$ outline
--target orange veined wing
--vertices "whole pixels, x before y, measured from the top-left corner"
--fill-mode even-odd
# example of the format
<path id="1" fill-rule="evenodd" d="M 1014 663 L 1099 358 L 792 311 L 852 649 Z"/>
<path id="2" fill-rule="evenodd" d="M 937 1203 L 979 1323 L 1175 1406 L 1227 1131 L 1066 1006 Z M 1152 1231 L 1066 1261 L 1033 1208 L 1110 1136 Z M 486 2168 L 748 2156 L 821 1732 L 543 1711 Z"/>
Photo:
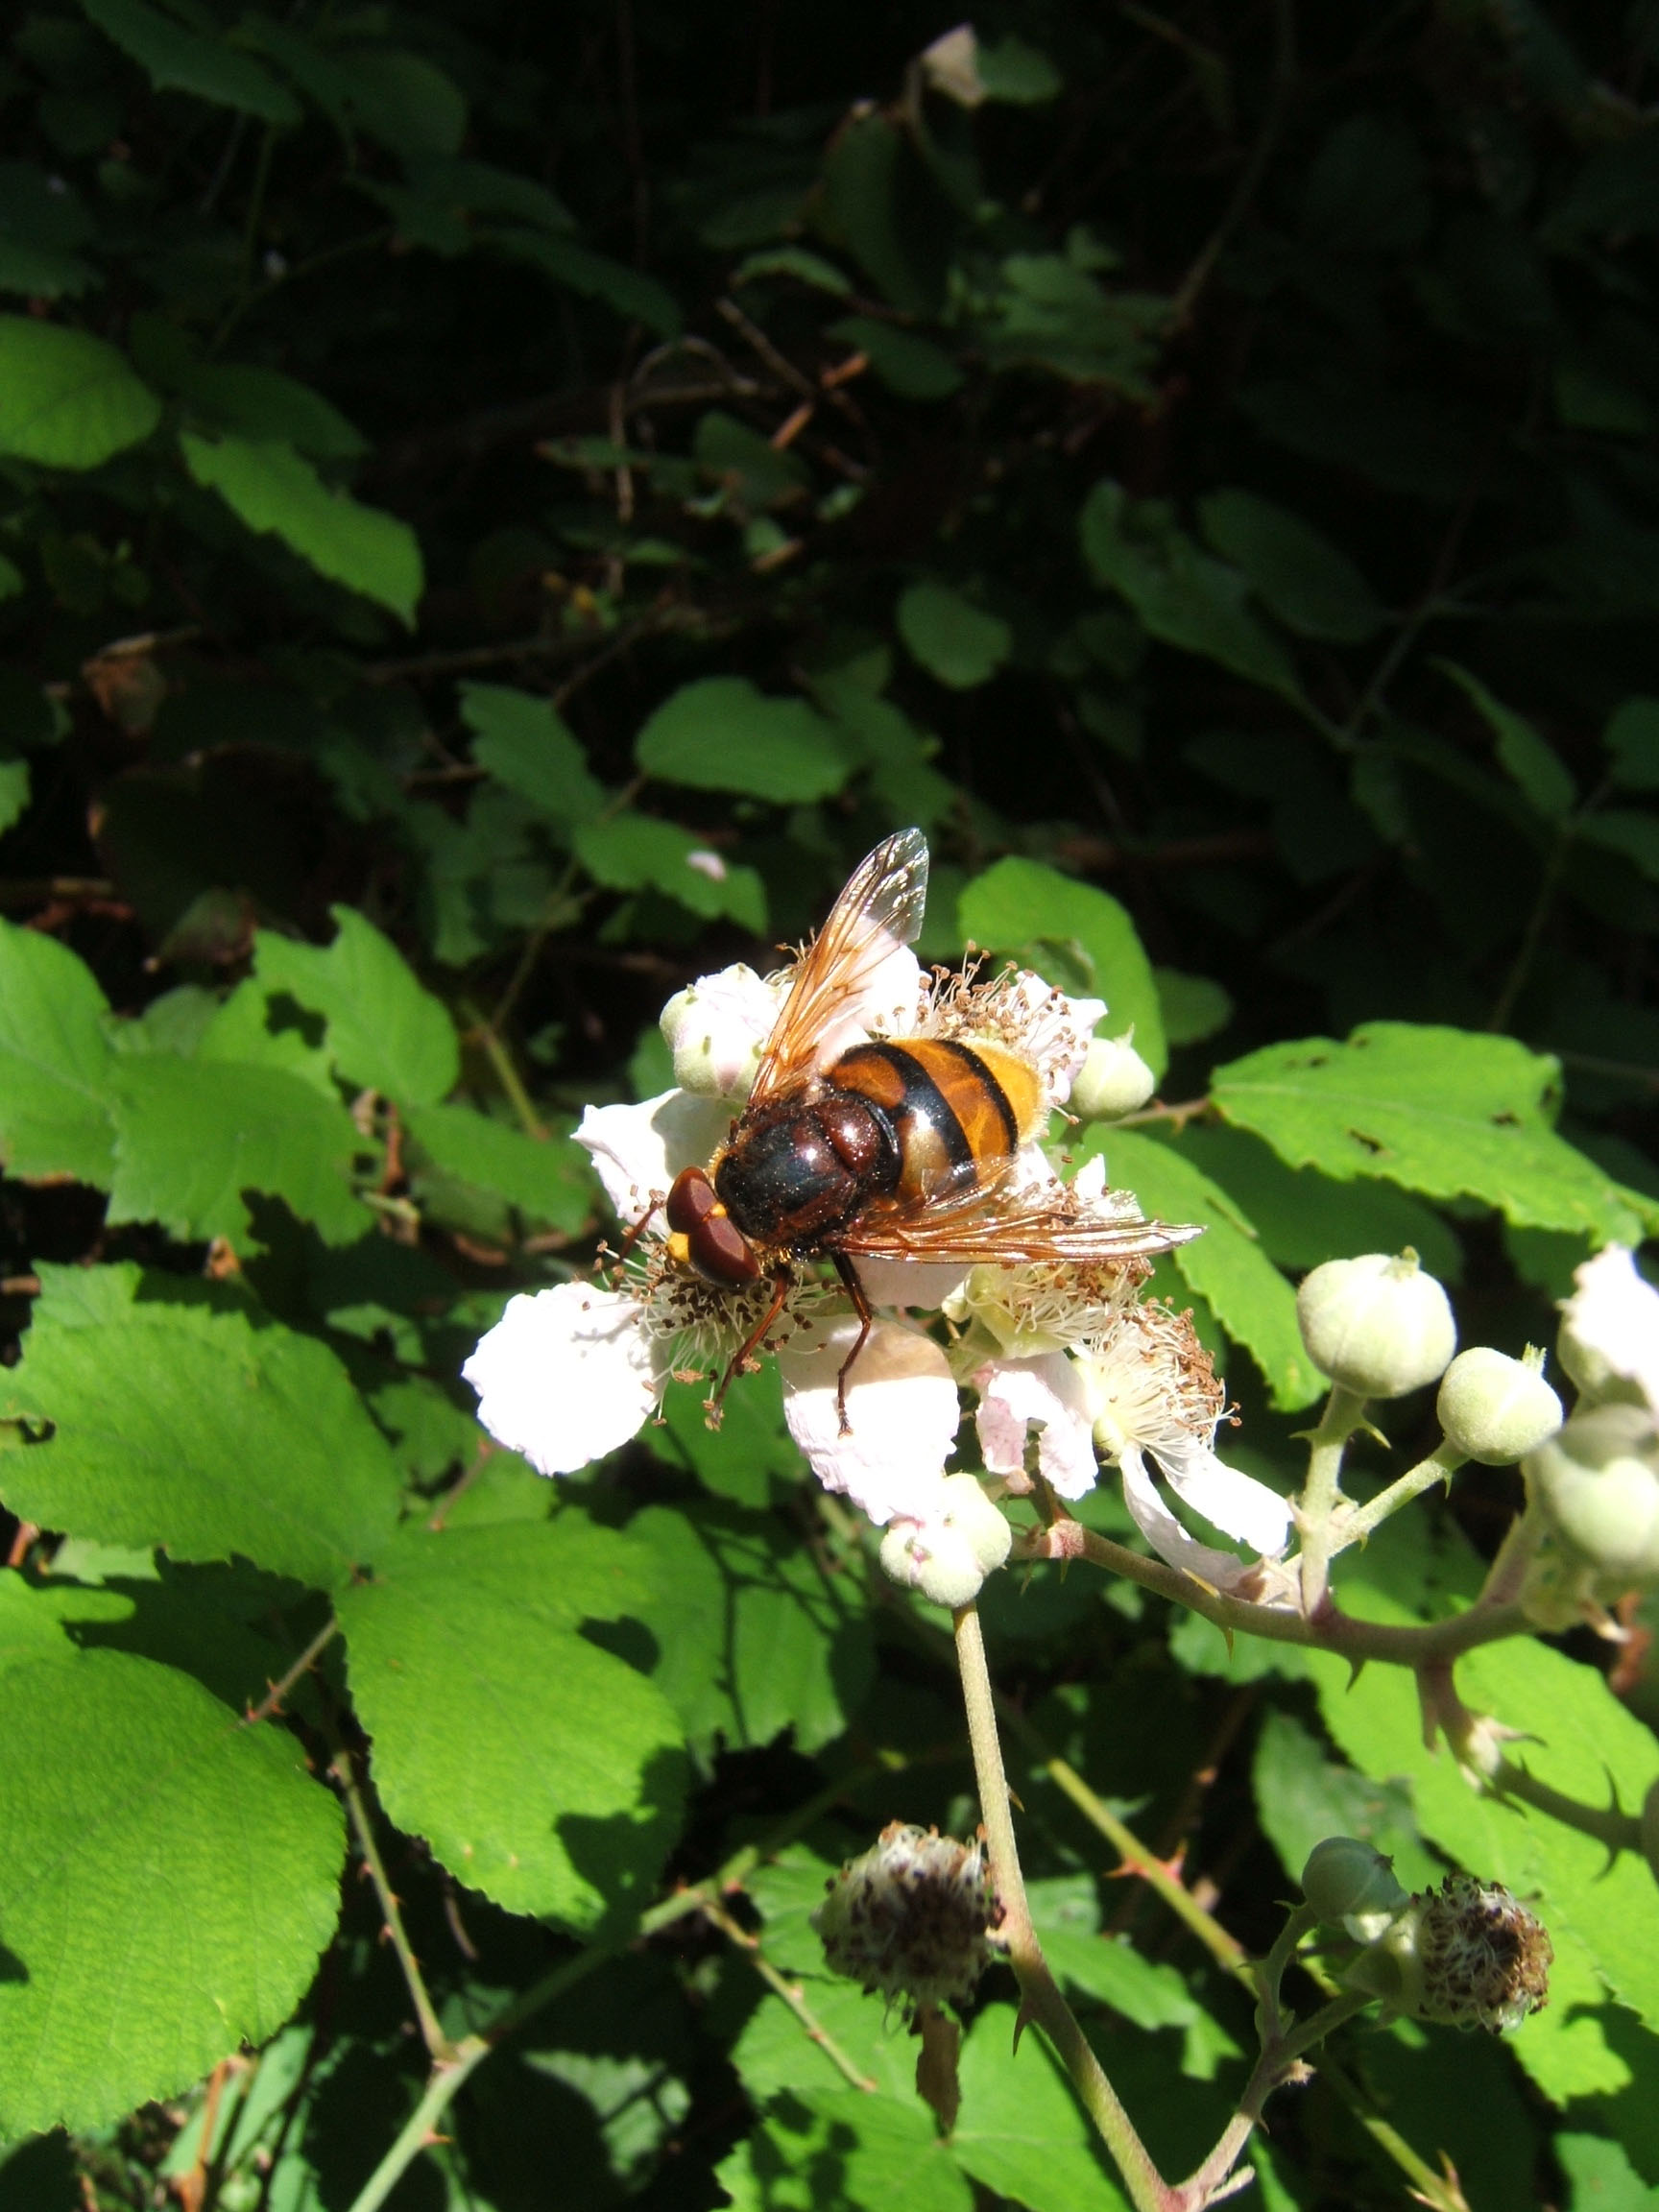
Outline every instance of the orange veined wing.
<path id="1" fill-rule="evenodd" d="M 1203 1228 L 1138 1218 L 1114 1219 L 1078 1201 L 1067 1186 L 1016 1189 L 1001 1179 L 953 1204 L 926 1199 L 890 1210 L 871 1210 L 833 1239 L 834 1248 L 857 1259 L 956 1261 L 969 1264 L 1054 1261 L 1073 1262 L 1107 1262 L 1155 1255 L 1201 1236 Z"/>
<path id="2" fill-rule="evenodd" d="M 890 836 L 868 854 L 845 885 L 821 931 L 802 954 L 779 1015 L 763 1047 L 750 1105 L 761 1104 L 816 1071 L 824 1063 L 824 1033 L 855 1004 L 885 958 L 915 941 L 923 925 L 929 855 L 923 832 L 913 829 Z"/>

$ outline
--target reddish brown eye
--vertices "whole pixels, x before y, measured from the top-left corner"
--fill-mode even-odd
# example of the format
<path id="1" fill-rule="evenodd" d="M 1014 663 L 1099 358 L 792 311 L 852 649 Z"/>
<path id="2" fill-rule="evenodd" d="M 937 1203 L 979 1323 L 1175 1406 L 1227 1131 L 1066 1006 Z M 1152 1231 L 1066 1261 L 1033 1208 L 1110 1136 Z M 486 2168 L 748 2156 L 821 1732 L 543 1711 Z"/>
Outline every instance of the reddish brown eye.
<path id="1" fill-rule="evenodd" d="M 713 1210 L 719 1201 L 705 1170 L 689 1166 L 677 1177 L 669 1192 L 665 1206 L 665 1216 L 671 1231 L 689 1236 Z"/>
<path id="2" fill-rule="evenodd" d="M 749 1243 L 721 1209 L 707 1214 L 689 1235 L 690 1259 L 698 1271 L 712 1282 L 723 1284 L 744 1284 L 757 1280 L 761 1271 L 757 1258 Z"/>

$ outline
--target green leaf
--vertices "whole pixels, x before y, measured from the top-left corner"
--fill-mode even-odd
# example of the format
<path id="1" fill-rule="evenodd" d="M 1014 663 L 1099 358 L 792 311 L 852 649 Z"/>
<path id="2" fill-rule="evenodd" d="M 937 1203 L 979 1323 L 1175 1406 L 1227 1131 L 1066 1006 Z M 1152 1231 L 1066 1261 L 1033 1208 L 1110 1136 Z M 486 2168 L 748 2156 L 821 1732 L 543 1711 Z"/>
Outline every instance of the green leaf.
<path id="1" fill-rule="evenodd" d="M 1608 773 L 1612 781 L 1624 789 L 1659 790 L 1659 700 L 1634 696 L 1623 702 L 1610 718 L 1603 733 L 1603 742 L 1611 757 Z"/>
<path id="2" fill-rule="evenodd" d="M 342 413 L 312 388 L 275 370 L 253 365 L 190 363 L 179 382 L 192 405 L 222 426 L 253 441 L 283 443 L 315 460 L 347 461 L 358 460 L 369 451 L 368 443 Z"/>
<path id="3" fill-rule="evenodd" d="M 224 1238 L 243 1249 L 253 1241 L 246 1192 L 279 1196 L 299 1219 L 312 1222 L 327 1242 L 350 1243 L 372 1225 L 373 1215 L 351 1190 L 352 1168 L 364 1142 L 345 1107 L 281 1068 L 151 1054 L 122 1056 L 111 1069 L 109 1090 L 115 1154 L 108 1219 L 113 1223 L 155 1221 L 181 1240 Z"/>
<path id="4" fill-rule="evenodd" d="M 737 507 L 747 513 L 785 507 L 803 498 L 811 486 L 811 473 L 796 452 L 775 447 L 760 432 L 721 410 L 712 410 L 700 417 L 693 439 L 693 455 L 701 470 L 721 485 Z"/>
<path id="5" fill-rule="evenodd" d="M 11 828 L 27 809 L 30 796 L 30 767 L 26 760 L 0 760 L 0 833 Z"/>
<path id="6" fill-rule="evenodd" d="M 1135 1048 L 1156 1074 L 1162 1074 L 1167 1060 L 1159 996 L 1150 966 L 1127 910 L 1109 894 L 1023 857 L 1005 857 L 967 884 L 959 897 L 957 918 L 962 940 L 1019 959 L 1068 989 L 1107 999 L 1103 1033 L 1118 1037 L 1133 1026 Z M 1055 974 L 1056 955 L 1075 973 Z"/>
<path id="7" fill-rule="evenodd" d="M 910 585 L 900 597 L 896 613 L 897 627 L 904 643 L 916 661 L 941 683 L 954 689 L 971 689 L 987 682 L 1011 657 L 1014 634 L 1006 621 L 978 608 L 949 586 L 927 577 Z"/>
<path id="8" fill-rule="evenodd" d="M 797 1750 L 810 1754 L 842 1734 L 875 1680 L 875 1657 L 869 1619 L 805 1545 L 784 1538 L 775 1525 L 760 1517 L 713 1506 L 647 1508 L 629 1524 L 629 1535 L 650 1549 L 661 1595 L 648 1619 L 661 1655 L 656 1674 L 694 1743 L 709 1756 L 721 1738 L 730 1749 L 764 1747 L 792 1727 Z"/>
<path id="9" fill-rule="evenodd" d="M 27 317 L 0 316 L 0 453 L 53 468 L 82 470 L 96 468 L 115 453 L 149 436 L 160 419 L 160 403 L 117 349 L 85 332 Z"/>
<path id="10" fill-rule="evenodd" d="M 1352 1767 L 1332 1762 L 1314 1735 L 1288 1712 L 1271 1708 L 1264 1718 L 1253 1763 L 1253 1790 L 1259 1819 L 1290 1882 L 1297 1884 L 1313 1845 L 1332 1836 L 1358 1836 L 1393 1859 L 1396 1877 L 1407 1890 L 1422 1890 L 1438 1884 L 1444 1867 L 1425 1847 L 1414 1821 L 1409 1790 L 1398 1777 L 1375 1780 Z"/>
<path id="11" fill-rule="evenodd" d="M 863 352 L 879 381 L 900 397 L 921 400 L 940 400 L 952 397 L 967 382 L 964 373 L 950 354 L 932 341 L 871 317 L 855 315 L 839 319 L 825 334 Z"/>
<path id="12" fill-rule="evenodd" d="M 17 1669 L 7 1674 L 7 1786 L 0 1797 L 0 1861 L 6 1870 L 3 1937 L 9 1969 L 0 1980 L 0 2133 L 110 2125 L 135 2105 L 180 2091 L 244 2042 L 259 2044 L 276 2032 L 302 1996 L 336 1919 L 344 1832 L 339 1803 L 308 1774 L 303 1747 L 281 1729 L 246 1727 L 196 1681 L 169 1668 L 118 1652 L 90 1651 Z"/>
<path id="13" fill-rule="evenodd" d="M 1550 1118 L 1560 1077 L 1557 1064 L 1510 1039 L 1432 1025 L 1378 1022 L 1361 1026 L 1344 1045 L 1321 1038 L 1272 1046 L 1214 1070 L 1211 1097 L 1226 1122 L 1259 1133 L 1292 1167 L 1312 1166 L 1338 1180 L 1372 1175 L 1438 1199 L 1472 1198 L 1495 1207 L 1517 1226 L 1575 1230 L 1598 1240 L 1640 1241 L 1644 1223 L 1659 1217 L 1651 1204 L 1607 1177 L 1553 1132 Z"/>
<path id="14" fill-rule="evenodd" d="M 1097 1126 L 1088 1131 L 1079 1157 L 1105 1154 L 1111 1183 L 1132 1189 L 1145 1213 L 1166 1222 L 1203 1223 L 1207 1235 L 1175 1249 L 1170 1258 L 1186 1283 L 1208 1301 L 1229 1336 L 1249 1350 L 1269 1385 L 1271 1403 L 1281 1410 L 1293 1410 L 1313 1403 L 1327 1386 L 1305 1352 L 1296 1322 L 1294 1290 L 1262 1249 L 1254 1227 L 1234 1199 L 1173 1145 L 1133 1131 Z"/>
<path id="15" fill-rule="evenodd" d="M 186 431 L 180 438 L 187 467 L 196 483 L 215 492 L 252 531 L 274 533 L 321 574 L 382 605 L 410 626 L 424 585 L 420 546 L 408 523 L 326 487 L 313 467 L 287 444 L 228 437 L 211 442 Z"/>
<path id="16" fill-rule="evenodd" d="M 1461 1281 L 1463 1272 L 1463 1249 L 1448 1224 L 1432 1208 L 1392 1185 L 1373 1180 L 1338 1182 L 1311 1168 L 1292 1169 L 1262 1140 L 1240 1128 L 1189 1124 L 1179 1137 L 1180 1152 L 1222 1188 L 1252 1222 L 1266 1255 L 1279 1266 L 1298 1275 L 1328 1260 L 1370 1252 L 1396 1253 L 1412 1246 L 1430 1273 L 1450 1285 Z"/>
<path id="17" fill-rule="evenodd" d="M 96 228 L 82 200 L 60 176 L 51 178 L 33 162 L 0 161 L 0 289 L 33 300 L 76 296 L 103 282 L 98 271 L 75 250 L 92 242 Z"/>
<path id="18" fill-rule="evenodd" d="M 607 799 L 604 787 L 589 770 L 580 744 L 547 699 L 501 685 L 466 682 L 459 686 L 462 715 L 474 733 L 473 758 L 494 778 L 527 801 L 541 815 L 559 827 L 597 819 Z"/>
<path id="19" fill-rule="evenodd" d="M 665 285 L 646 273 L 599 252 L 568 237 L 551 235 L 544 229 L 515 227 L 493 229 L 487 241 L 498 253 L 535 268 L 561 286 L 602 302 L 626 322 L 639 322 L 658 338 L 669 341 L 679 335 L 683 321 L 678 301 Z"/>
<path id="20" fill-rule="evenodd" d="M 41 1283 L 20 1365 L 0 1378 L 0 1420 L 53 1430 L 48 1442 L 15 1442 L 0 1453 L 0 1491 L 12 1510 L 45 1526 L 117 1546 L 164 1547 L 179 1560 L 213 1561 L 237 1555 L 324 1588 L 340 1586 L 388 1542 L 397 1508 L 395 1461 L 341 1366 L 325 1346 L 170 1279 L 146 1279 L 132 1264 L 87 1269 L 39 1264 Z"/>
<path id="21" fill-rule="evenodd" d="M 1016 2047 L 1016 2008 L 1000 2003 L 987 2006 L 977 2014 L 961 2053 L 962 2111 L 950 2143 L 960 2166 L 982 2187 L 1037 2212 L 1127 2212 L 1127 2203 L 1105 2167 L 1104 2153 L 1057 2058 L 1039 2035 L 1025 2034 Z"/>
<path id="22" fill-rule="evenodd" d="M 1022 106 L 1046 105 L 1059 96 L 1064 83 L 1049 57 L 1011 33 L 993 44 L 978 43 L 974 68 L 985 99 Z"/>
<path id="23" fill-rule="evenodd" d="M 761 879 L 752 868 L 730 863 L 704 842 L 675 825 L 640 814 L 625 813 L 607 820 L 578 827 L 573 840 L 577 856 L 598 883 L 610 889 L 628 891 L 651 889 L 662 892 L 706 920 L 724 915 L 758 934 L 766 928 L 766 897 Z"/>
<path id="24" fill-rule="evenodd" d="M 902 2204 L 905 2212 L 973 2212 L 974 2199 L 928 2110 L 914 2095 L 904 2102 L 829 2083 L 792 2091 L 766 2106 L 755 2130 L 716 2172 L 738 2212 L 867 2212 L 871 2206 Z"/>
<path id="25" fill-rule="evenodd" d="M 1171 1047 L 1201 1042 L 1225 1028 L 1234 1017 L 1234 1000 L 1222 985 L 1208 976 L 1190 974 L 1159 965 L 1153 971 L 1166 1041 Z"/>
<path id="26" fill-rule="evenodd" d="M 81 0 L 84 12 L 108 37 L 143 68 L 156 91 L 181 90 L 212 104 L 252 115 L 276 127 L 296 127 L 303 117 L 295 97 L 250 56 L 237 50 L 221 38 L 203 35 L 137 0 Z"/>
<path id="27" fill-rule="evenodd" d="M 742 677 L 710 677 L 682 686 L 651 715 L 636 738 L 635 758 L 643 774 L 697 789 L 736 792 L 781 805 L 804 804 L 828 797 L 843 788 L 852 766 L 835 728 L 802 699 L 767 696 Z"/>
<path id="28" fill-rule="evenodd" d="M 1339 643 L 1359 642 L 1377 634 L 1385 614 L 1362 575 L 1340 549 L 1295 514 L 1251 492 L 1228 487 L 1206 495 L 1197 506 L 1202 530 L 1211 546 L 1244 574 L 1258 596 L 1287 627 L 1303 636 Z"/>
<path id="29" fill-rule="evenodd" d="M 63 1175 L 108 1189 L 113 1167 L 113 1136 L 105 1097 L 110 1056 L 104 1024 L 110 1009 L 90 972 L 76 955 L 48 936 L 0 920 L 0 1152 L 8 1172 L 25 1181 Z"/>
<path id="30" fill-rule="evenodd" d="M 1651 881 L 1659 881 L 1659 821 L 1651 811 L 1639 811 L 1633 808 L 1604 808 L 1579 817 L 1572 827 L 1578 843 L 1614 853 L 1628 861 Z"/>
<path id="31" fill-rule="evenodd" d="M 1659 1919 L 1651 1910 L 1652 1875 L 1640 1857 L 1626 1853 L 1609 1867 L 1605 1847 L 1592 1837 L 1543 1815 L 1471 1790 L 1449 1754 L 1425 1750 L 1415 1688 L 1402 1671 L 1375 1666 L 1355 1682 L 1345 1662 L 1326 1654 L 1309 1653 L 1326 1724 L 1344 1752 L 1369 1775 L 1402 1776 L 1408 1782 L 1421 1833 L 1483 1881 L 1501 1881 L 1543 1917 L 1557 1949 L 1550 2009 L 1528 2021 L 1513 2041 L 1516 2055 L 1547 2093 L 1555 2099 L 1620 2087 L 1626 2070 L 1617 2051 L 1629 2024 L 1599 2018 L 1609 1993 L 1651 2027 L 1659 2024 Z M 1640 1806 L 1659 1766 L 1652 1735 L 1612 1696 L 1600 1673 L 1527 1636 L 1480 1647 L 1458 1662 L 1458 1692 L 1466 1705 L 1526 1734 L 1512 1752 L 1542 1784 L 1584 1804 L 1604 1805 L 1611 1789 L 1625 1807 Z M 1383 1618 L 1406 1617 L 1375 1596 L 1365 1610 Z"/>
<path id="32" fill-rule="evenodd" d="M 1133 503 L 1120 486 L 1107 479 L 1096 485 L 1081 510 L 1080 528 L 1084 553 L 1098 579 L 1128 601 L 1153 637 L 1210 659 L 1242 678 L 1297 703 L 1301 695 L 1295 669 L 1282 644 L 1245 609 L 1246 580 L 1238 571 L 1199 553 L 1159 502 Z"/>
<path id="33" fill-rule="evenodd" d="M 436 1103 L 454 1087 L 460 1072 L 459 1044 L 447 1008 L 421 986 L 392 942 L 351 907 L 337 905 L 329 909 L 338 930 L 332 944 L 323 949 L 262 930 L 255 935 L 254 973 L 269 995 L 289 995 L 303 1008 L 325 1017 L 325 1044 L 340 1074 L 354 1085 L 374 1089 L 401 1105 Z"/>
<path id="34" fill-rule="evenodd" d="M 425 1839 L 452 1875 L 509 1909 L 589 1929 L 609 1911 L 643 1907 L 678 1828 L 685 1774 L 681 1726 L 657 1686 L 579 1630 L 586 1620 L 613 1621 L 637 1612 L 648 1594 L 640 1548 L 567 1510 L 555 1521 L 407 1535 L 387 1552 L 374 1577 L 339 1598 L 355 1706 L 372 1738 L 375 1787 L 391 1819 Z"/>
<path id="35" fill-rule="evenodd" d="M 337 57 L 345 69 L 351 110 L 365 131 L 415 164 L 426 158 L 445 159 L 459 154 L 468 132 L 467 98 L 445 71 L 425 56 L 403 48 L 364 44 L 342 50 Z"/>
<path id="36" fill-rule="evenodd" d="M 1443 660 L 1438 663 L 1473 702 L 1494 734 L 1499 761 L 1534 812 L 1551 822 L 1562 822 L 1573 811 L 1577 796 L 1573 778 L 1556 753 L 1525 716 L 1499 701 L 1479 679 L 1454 662 Z"/>
<path id="37" fill-rule="evenodd" d="M 563 1136 L 541 1141 L 464 1105 L 419 1105 L 406 1112 L 405 1124 L 414 1142 L 440 1172 L 503 1198 L 532 1222 L 548 1225 L 572 1236 L 581 1230 L 592 1211 L 592 1188 L 588 1155 Z"/>
<path id="38" fill-rule="evenodd" d="M 1551 2139 L 1551 2147 L 1572 2185 L 1571 2212 L 1655 2212 L 1659 2206 L 1659 2189 L 1651 2188 L 1639 2175 L 1621 2145 L 1608 2137 L 1583 2133 L 1558 2132 Z"/>

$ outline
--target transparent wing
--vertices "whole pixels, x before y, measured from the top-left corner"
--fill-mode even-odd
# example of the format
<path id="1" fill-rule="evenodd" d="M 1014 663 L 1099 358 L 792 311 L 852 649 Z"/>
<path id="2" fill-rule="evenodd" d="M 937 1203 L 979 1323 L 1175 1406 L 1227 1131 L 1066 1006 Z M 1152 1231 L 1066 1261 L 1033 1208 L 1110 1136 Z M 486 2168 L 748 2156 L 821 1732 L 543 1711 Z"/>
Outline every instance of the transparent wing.
<path id="1" fill-rule="evenodd" d="M 1137 1218 L 1113 1219 L 1078 1200 L 1066 1186 L 1022 1190 L 998 1181 L 950 1206 L 924 1201 L 889 1212 L 870 1212 L 834 1239 L 836 1248 L 853 1257 L 957 1261 L 967 1264 L 1053 1261 L 1074 1262 L 1106 1262 L 1157 1254 L 1201 1236 L 1202 1228 Z"/>
<path id="2" fill-rule="evenodd" d="M 913 828 L 889 837 L 865 856 L 840 894 L 825 925 L 801 956 L 781 1008 L 762 1052 L 750 1107 L 762 1104 L 817 1070 L 823 1035 L 856 1002 L 886 957 L 915 941 L 923 925 L 929 856 L 923 832 Z"/>

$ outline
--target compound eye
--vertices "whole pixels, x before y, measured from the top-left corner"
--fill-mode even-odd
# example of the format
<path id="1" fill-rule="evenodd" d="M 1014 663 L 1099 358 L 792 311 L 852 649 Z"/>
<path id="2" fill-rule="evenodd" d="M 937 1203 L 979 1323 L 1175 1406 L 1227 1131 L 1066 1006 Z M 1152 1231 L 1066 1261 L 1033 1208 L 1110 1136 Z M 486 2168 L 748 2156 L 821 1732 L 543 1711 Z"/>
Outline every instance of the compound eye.
<path id="1" fill-rule="evenodd" d="M 665 1203 L 665 1216 L 670 1230 L 688 1236 L 713 1212 L 718 1203 L 714 1190 L 706 1172 L 699 1167 L 687 1167 L 676 1178 Z"/>
<path id="2" fill-rule="evenodd" d="M 762 1270 L 752 1247 L 726 1214 L 722 1206 L 706 1214 L 688 1238 L 692 1263 L 707 1279 L 718 1284 L 745 1284 L 757 1280 Z"/>

